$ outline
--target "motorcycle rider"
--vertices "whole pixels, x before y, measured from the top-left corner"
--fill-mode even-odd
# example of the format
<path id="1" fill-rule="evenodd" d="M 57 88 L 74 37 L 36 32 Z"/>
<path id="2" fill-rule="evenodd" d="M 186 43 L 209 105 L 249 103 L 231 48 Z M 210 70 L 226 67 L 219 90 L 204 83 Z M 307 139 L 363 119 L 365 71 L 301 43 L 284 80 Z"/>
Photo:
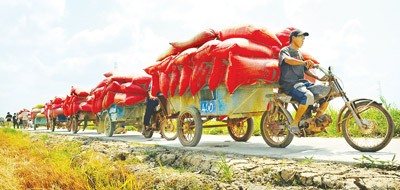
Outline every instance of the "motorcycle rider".
<path id="1" fill-rule="evenodd" d="M 159 101 L 157 97 L 153 96 L 152 95 L 151 93 L 152 83 L 150 83 L 147 91 L 148 95 L 146 102 L 146 108 L 144 117 L 143 122 L 144 127 L 142 131 L 142 134 L 145 135 L 147 131 L 151 130 L 150 122 L 151 118 L 155 111 L 155 110 L 159 103 Z"/>
<path id="2" fill-rule="evenodd" d="M 310 36 L 308 32 L 304 32 L 298 29 L 296 29 L 291 32 L 290 37 L 290 45 L 282 48 L 279 54 L 279 66 L 281 71 L 279 80 L 280 88 L 281 92 L 291 96 L 295 100 L 299 102 L 299 106 L 298 108 L 293 122 L 290 126 L 289 131 L 296 136 L 300 135 L 299 123 L 303 115 L 307 111 L 308 106 L 314 104 L 314 95 L 309 89 L 313 84 L 308 81 L 304 79 L 304 74 L 316 79 L 322 81 L 326 80 L 325 76 L 321 78 L 312 73 L 309 69 L 314 67 L 314 62 L 310 60 L 305 60 L 299 50 L 302 46 L 304 42 L 306 36 Z M 325 111 L 328 106 L 328 101 L 326 101 L 321 103 L 320 109 L 318 111 L 316 117 L 319 117 Z"/>

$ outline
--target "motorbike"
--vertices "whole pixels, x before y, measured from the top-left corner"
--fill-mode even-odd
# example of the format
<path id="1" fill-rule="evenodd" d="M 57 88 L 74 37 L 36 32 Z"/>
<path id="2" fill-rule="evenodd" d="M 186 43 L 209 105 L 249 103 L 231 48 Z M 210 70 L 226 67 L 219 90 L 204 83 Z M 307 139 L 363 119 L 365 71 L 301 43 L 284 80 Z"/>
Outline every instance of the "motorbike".
<path id="1" fill-rule="evenodd" d="M 322 97 L 326 102 L 340 97 L 344 100 L 344 105 L 339 111 L 336 119 L 337 123 L 336 128 L 337 132 L 341 132 L 348 144 L 355 149 L 362 152 L 375 152 L 384 148 L 391 140 L 394 134 L 394 123 L 392 118 L 388 111 L 382 105 L 382 104 L 370 99 L 358 99 L 350 100 L 339 82 L 340 80 L 337 76 L 333 74 L 331 67 L 325 69 L 320 66 L 316 66 L 325 76 L 328 80 L 322 85 L 328 88 L 326 95 L 320 96 L 324 93 L 313 92 L 315 100 L 315 104 L 309 106 L 306 112 L 299 123 L 300 137 L 305 137 L 310 136 L 324 132 L 328 132 L 325 130 L 334 121 L 329 114 L 323 114 L 316 118 L 316 112 L 320 109 Z M 300 103 L 293 100 L 291 96 L 278 92 L 267 96 L 270 100 L 266 110 L 263 114 L 260 124 L 260 128 L 263 139 L 270 147 L 284 148 L 288 146 L 293 139 L 294 135 L 289 132 L 289 127 L 293 120 L 291 113 L 288 110 L 288 105 L 292 105 L 295 111 Z"/>

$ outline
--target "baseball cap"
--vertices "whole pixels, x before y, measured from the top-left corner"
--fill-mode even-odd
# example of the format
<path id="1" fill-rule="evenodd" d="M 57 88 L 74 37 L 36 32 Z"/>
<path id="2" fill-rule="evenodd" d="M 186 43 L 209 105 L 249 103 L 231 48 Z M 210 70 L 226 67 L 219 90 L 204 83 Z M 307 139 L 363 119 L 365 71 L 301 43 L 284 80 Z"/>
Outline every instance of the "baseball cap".
<path id="1" fill-rule="evenodd" d="M 291 43 L 291 41 L 292 37 L 295 36 L 296 37 L 301 35 L 308 36 L 309 36 L 309 33 L 308 32 L 304 32 L 298 29 L 293 30 L 290 34 L 290 39 L 289 37 Z"/>

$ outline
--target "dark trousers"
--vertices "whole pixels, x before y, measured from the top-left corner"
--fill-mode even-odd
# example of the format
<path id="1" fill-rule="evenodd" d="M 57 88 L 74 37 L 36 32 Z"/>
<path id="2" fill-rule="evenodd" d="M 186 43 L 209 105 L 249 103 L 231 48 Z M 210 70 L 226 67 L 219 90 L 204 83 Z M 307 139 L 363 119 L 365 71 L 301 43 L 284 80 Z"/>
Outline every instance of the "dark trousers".
<path id="1" fill-rule="evenodd" d="M 149 98 L 148 97 L 146 104 L 146 109 L 144 117 L 144 123 L 143 121 L 144 126 L 150 126 L 150 121 L 151 117 L 155 111 L 155 109 L 158 105 L 159 103 L 158 99 L 153 100 Z"/>

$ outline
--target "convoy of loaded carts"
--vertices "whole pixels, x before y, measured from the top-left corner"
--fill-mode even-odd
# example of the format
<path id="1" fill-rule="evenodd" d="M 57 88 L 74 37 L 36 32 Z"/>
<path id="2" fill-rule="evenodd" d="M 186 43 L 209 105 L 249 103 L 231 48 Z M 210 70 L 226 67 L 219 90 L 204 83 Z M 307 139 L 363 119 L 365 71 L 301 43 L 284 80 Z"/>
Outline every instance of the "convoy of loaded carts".
<path id="1" fill-rule="evenodd" d="M 150 139 L 155 131 L 159 131 L 162 137 L 168 140 L 175 140 L 178 136 L 180 143 L 184 146 L 195 146 L 200 142 L 203 128 L 218 127 L 227 127 L 230 136 L 236 141 L 248 141 L 254 130 L 254 116 L 263 116 L 263 122 L 270 109 L 272 97 L 277 94 L 280 71 L 278 64 L 279 51 L 283 47 L 289 45 L 289 34 L 295 28 L 289 27 L 277 33 L 273 33 L 266 28 L 244 25 L 224 29 L 220 31 L 209 29 L 203 31 L 186 41 L 170 43 L 170 48 L 156 60 L 156 63 L 144 69 L 148 76 L 134 76 L 118 75 L 112 72 L 104 74 L 105 78 L 94 88 L 90 92 L 72 85 L 70 94 L 65 97 L 56 97 L 44 105 L 39 105 L 33 108 L 31 112 L 35 114 L 34 127 L 45 126 L 53 131 L 57 128 L 65 128 L 75 134 L 81 130 L 85 130 L 88 125 L 96 126 L 98 134 L 103 133 L 109 137 L 116 133 L 126 133 L 126 126 L 133 126 L 142 132 L 143 126 L 143 118 L 146 108 L 146 99 L 150 94 L 158 98 L 159 103 L 151 119 L 150 130 L 144 130 L 143 136 Z M 290 134 L 285 127 L 280 129 L 278 124 L 272 125 L 261 122 L 262 135 L 268 144 L 274 147 L 286 147 L 291 140 L 284 146 L 274 144 L 265 137 L 265 128 L 277 126 L 280 131 L 274 133 L 275 137 L 287 138 Z M 315 59 L 302 51 L 305 60 L 312 60 L 319 65 Z M 279 123 L 285 117 L 278 115 L 273 122 Z"/>

